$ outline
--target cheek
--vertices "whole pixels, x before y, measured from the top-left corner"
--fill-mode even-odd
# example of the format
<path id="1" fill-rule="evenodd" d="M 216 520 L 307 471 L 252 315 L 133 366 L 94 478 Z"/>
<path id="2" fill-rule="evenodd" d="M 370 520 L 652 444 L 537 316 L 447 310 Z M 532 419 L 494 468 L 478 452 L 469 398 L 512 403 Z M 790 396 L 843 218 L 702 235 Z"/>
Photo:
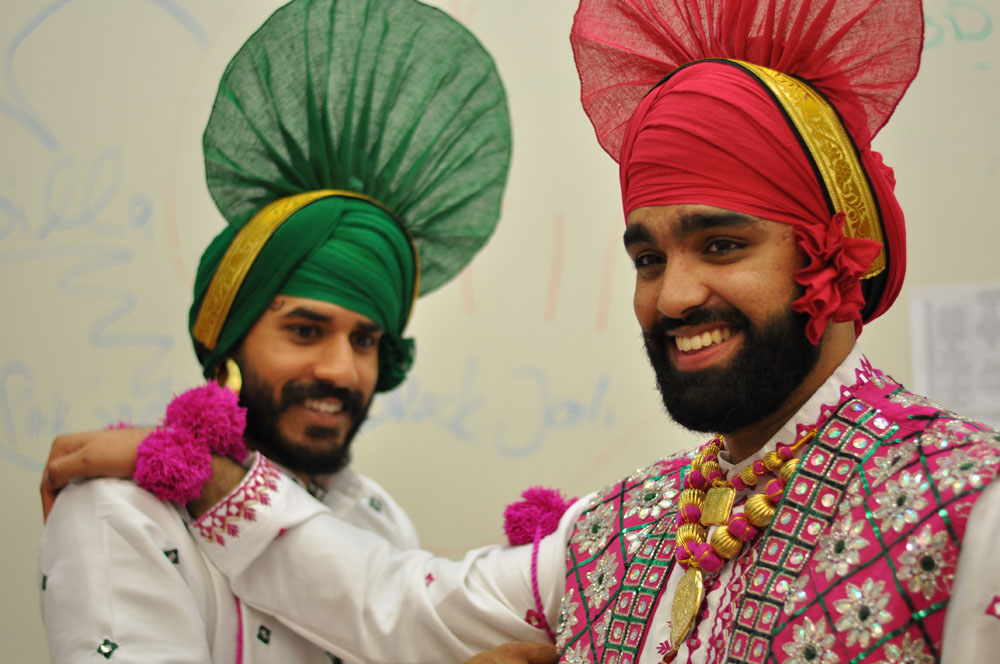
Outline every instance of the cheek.
<path id="1" fill-rule="evenodd" d="M 377 352 L 369 355 L 361 358 L 357 362 L 357 367 L 359 382 L 359 389 L 364 395 L 366 399 L 370 398 L 374 391 L 375 384 L 377 384 L 379 365 Z"/>
<path id="2" fill-rule="evenodd" d="M 636 318 L 640 326 L 643 330 L 648 332 L 655 324 L 659 318 L 657 306 L 658 289 L 654 287 L 649 283 L 645 283 L 637 280 L 633 298 L 633 307 Z"/>

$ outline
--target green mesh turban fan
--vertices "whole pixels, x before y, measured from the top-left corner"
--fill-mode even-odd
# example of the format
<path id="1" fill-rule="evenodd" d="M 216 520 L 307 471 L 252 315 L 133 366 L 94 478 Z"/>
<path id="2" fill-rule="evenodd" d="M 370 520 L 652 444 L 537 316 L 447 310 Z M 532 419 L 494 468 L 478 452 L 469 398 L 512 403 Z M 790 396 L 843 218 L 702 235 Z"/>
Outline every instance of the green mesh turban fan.
<path id="1" fill-rule="evenodd" d="M 212 196 L 229 225 L 204 252 L 198 271 L 189 327 L 206 376 L 210 376 L 278 293 L 320 299 L 363 313 L 383 327 L 378 391 L 390 389 L 402 381 L 412 361 L 412 341 L 401 337 L 415 296 L 434 290 L 456 275 L 483 245 L 495 228 L 510 161 L 510 123 L 504 89 L 490 55 L 464 27 L 441 11 L 412 0 L 295 0 L 276 11 L 239 50 L 225 71 L 203 139 L 207 181 Z"/>

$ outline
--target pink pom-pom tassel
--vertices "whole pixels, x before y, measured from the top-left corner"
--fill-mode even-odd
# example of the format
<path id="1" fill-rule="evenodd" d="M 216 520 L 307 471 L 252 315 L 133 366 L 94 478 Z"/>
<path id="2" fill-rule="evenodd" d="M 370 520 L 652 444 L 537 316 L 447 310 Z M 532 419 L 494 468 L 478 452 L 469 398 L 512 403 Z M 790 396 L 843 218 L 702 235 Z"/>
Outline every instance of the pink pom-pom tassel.
<path id="1" fill-rule="evenodd" d="M 190 432 L 183 430 L 169 430 L 164 427 L 158 427 L 144 439 L 137 449 L 136 467 L 133 478 L 137 485 L 151 492 L 159 499 L 184 504 L 199 497 L 205 484 L 211 477 L 211 455 L 209 450 L 196 442 Z"/>
<path id="2" fill-rule="evenodd" d="M 189 390 L 175 397 L 168 406 L 164 419 L 164 426 L 177 430 L 185 430 L 191 432 L 197 441 L 216 454 L 241 459 L 246 455 L 245 443 L 243 437 L 246 421 L 246 411 L 238 404 L 238 395 L 212 381 L 203 385 Z"/>
<path id="3" fill-rule="evenodd" d="M 558 490 L 541 487 L 532 487 L 522 492 L 522 500 L 507 506 L 504 513 L 504 529 L 510 544 L 519 545 L 533 542 L 538 532 L 543 537 L 555 531 L 562 516 L 572 503 L 574 499 L 564 499 Z"/>

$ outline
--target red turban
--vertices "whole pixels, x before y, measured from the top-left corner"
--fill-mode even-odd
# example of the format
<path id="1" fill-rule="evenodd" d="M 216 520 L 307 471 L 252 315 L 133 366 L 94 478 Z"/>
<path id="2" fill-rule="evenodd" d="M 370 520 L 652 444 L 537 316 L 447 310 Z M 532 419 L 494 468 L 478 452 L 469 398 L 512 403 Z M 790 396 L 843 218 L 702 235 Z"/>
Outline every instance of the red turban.
<path id="1" fill-rule="evenodd" d="M 886 311 L 900 291 L 905 270 L 905 234 L 902 213 L 893 194 L 893 173 L 870 148 L 871 137 L 886 121 L 918 69 L 923 20 L 918 0 L 582 0 L 571 35 L 582 85 L 582 99 L 603 147 L 619 161 L 624 214 L 643 206 L 690 203 L 711 205 L 795 226 L 799 245 L 812 261 L 796 276 L 806 292 L 794 307 L 811 315 L 809 339 L 816 343 L 828 320 L 866 322 Z M 815 160 L 790 118 L 771 91 L 741 63 L 706 58 L 733 58 L 793 75 L 812 84 L 839 115 L 862 172 L 855 181 L 868 184 L 884 240 L 886 268 L 870 281 L 867 306 L 859 281 L 883 246 L 871 240 L 843 236 L 844 213 L 836 209 Z"/>

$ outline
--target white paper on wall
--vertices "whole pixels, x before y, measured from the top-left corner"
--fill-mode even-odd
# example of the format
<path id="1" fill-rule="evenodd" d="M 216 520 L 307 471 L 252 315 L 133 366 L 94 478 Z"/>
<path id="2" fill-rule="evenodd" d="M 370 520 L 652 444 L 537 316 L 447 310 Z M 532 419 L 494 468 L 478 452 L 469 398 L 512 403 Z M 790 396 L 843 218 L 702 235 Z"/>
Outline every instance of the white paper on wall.
<path id="1" fill-rule="evenodd" d="M 924 395 L 965 416 L 976 419 L 1000 429 L 1000 283 L 977 284 L 913 288 L 910 298 L 912 370 L 915 392 Z"/>

